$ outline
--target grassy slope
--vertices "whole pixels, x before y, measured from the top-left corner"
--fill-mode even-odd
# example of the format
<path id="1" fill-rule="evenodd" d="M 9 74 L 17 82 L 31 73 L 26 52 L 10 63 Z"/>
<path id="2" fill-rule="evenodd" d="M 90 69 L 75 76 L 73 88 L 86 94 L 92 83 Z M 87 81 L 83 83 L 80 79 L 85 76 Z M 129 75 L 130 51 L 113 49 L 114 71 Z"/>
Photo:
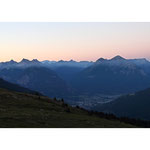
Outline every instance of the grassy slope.
<path id="1" fill-rule="evenodd" d="M 59 128 L 74 128 L 72 127 L 79 128 L 90 128 L 113 127 L 117 128 L 124 127 L 134 127 L 134 126 L 116 121 L 104 119 L 98 117 L 94 115 L 90 116 L 89 116 L 87 111 L 82 110 L 78 108 L 73 108 L 68 106 L 64 106 L 63 102 L 60 102 L 52 100 L 46 97 L 41 97 L 34 95 L 22 93 L 12 92 L 7 90 L 1 89 L 0 90 L 0 127 L 20 128 L 21 127 L 48 128 L 46 127 Z M 69 108 L 70 112 L 67 112 Z"/>

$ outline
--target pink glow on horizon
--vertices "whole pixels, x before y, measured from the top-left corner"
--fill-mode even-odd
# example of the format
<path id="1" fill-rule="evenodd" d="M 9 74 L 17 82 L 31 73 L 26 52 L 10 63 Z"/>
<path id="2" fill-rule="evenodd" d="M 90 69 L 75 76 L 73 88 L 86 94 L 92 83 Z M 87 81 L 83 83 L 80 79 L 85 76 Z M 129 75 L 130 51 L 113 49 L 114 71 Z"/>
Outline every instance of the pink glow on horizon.
<path id="1" fill-rule="evenodd" d="M 19 61 L 23 58 L 31 59 L 48 60 L 71 60 L 71 59 L 79 61 L 83 60 L 94 61 L 101 57 L 109 59 L 117 55 L 127 58 L 145 58 L 150 59 L 150 23 L 0 23 L 0 50 L 1 54 L 0 61 L 7 61 L 13 59 Z"/>

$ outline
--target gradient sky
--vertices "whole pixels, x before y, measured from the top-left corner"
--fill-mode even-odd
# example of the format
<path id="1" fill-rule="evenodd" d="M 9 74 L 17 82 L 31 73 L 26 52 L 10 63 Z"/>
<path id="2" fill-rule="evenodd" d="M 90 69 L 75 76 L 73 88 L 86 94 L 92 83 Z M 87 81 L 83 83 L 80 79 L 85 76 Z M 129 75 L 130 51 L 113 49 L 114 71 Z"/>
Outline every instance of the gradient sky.
<path id="1" fill-rule="evenodd" d="M 94 61 L 101 57 L 108 58 L 114 57 L 116 55 L 120 55 L 126 58 L 146 58 L 150 60 L 150 23 L 75 23 L 70 23 L 0 23 L 0 61 L 7 61 L 13 59 L 19 61 L 23 58 L 32 59 L 36 58 L 40 60 L 68 60 L 73 59 L 78 61 L 83 60 L 87 60 Z"/>

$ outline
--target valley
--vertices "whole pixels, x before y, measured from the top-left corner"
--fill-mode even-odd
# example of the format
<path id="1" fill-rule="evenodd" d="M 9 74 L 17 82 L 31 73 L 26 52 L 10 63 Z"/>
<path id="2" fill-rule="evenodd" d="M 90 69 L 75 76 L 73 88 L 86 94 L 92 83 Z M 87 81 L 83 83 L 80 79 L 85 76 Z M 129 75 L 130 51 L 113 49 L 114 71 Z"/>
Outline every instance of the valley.
<path id="1" fill-rule="evenodd" d="M 74 106 L 79 106 L 86 109 L 91 110 L 91 109 L 99 104 L 109 103 L 110 102 L 116 99 L 122 95 L 106 95 L 102 94 L 92 95 L 94 96 L 86 94 L 84 95 L 75 96 L 67 97 L 65 98 L 65 102 L 69 103 L 71 106 L 76 107 Z"/>

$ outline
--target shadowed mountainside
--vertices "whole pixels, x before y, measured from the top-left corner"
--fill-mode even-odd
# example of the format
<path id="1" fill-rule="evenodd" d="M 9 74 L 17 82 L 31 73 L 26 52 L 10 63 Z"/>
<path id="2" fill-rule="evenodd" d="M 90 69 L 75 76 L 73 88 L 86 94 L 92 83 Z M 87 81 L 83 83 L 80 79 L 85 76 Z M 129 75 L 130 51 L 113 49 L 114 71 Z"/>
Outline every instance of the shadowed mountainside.
<path id="1" fill-rule="evenodd" d="M 150 120 L 150 89 L 147 89 L 136 93 L 123 96 L 111 102 L 105 104 L 101 104 L 96 106 L 92 108 L 93 110 L 100 111 L 109 112 L 114 114 L 118 116 L 124 116 L 132 118 L 137 118 L 141 119 Z"/>
<path id="2" fill-rule="evenodd" d="M 19 86 L 19 85 L 8 82 L 0 78 L 0 88 L 8 89 L 8 90 L 20 92 L 28 93 L 35 94 L 35 93 L 41 95 L 41 94 L 35 91 L 30 90 L 26 88 Z"/>
<path id="3" fill-rule="evenodd" d="M 72 93 L 72 89 L 66 84 L 64 80 L 59 77 L 55 72 L 49 69 L 44 67 L 40 67 L 34 66 L 35 67 L 21 68 L 14 68 L 4 69 L 0 70 L 0 77 L 8 81 L 19 85 L 32 90 L 37 91 L 43 94 L 44 95 L 52 97 L 64 97 L 64 95 L 68 95 Z"/>
<path id="4" fill-rule="evenodd" d="M 108 94 L 117 94 L 130 93 L 148 88 L 150 85 L 150 72 L 147 71 L 150 70 L 150 62 L 147 61 L 142 59 L 133 60 L 129 60 L 121 57 L 122 56 L 117 56 L 109 60 L 101 58 L 97 60 L 94 64 L 80 72 L 72 79 L 71 83 L 74 88 L 83 93 L 95 94 L 99 93 Z"/>

